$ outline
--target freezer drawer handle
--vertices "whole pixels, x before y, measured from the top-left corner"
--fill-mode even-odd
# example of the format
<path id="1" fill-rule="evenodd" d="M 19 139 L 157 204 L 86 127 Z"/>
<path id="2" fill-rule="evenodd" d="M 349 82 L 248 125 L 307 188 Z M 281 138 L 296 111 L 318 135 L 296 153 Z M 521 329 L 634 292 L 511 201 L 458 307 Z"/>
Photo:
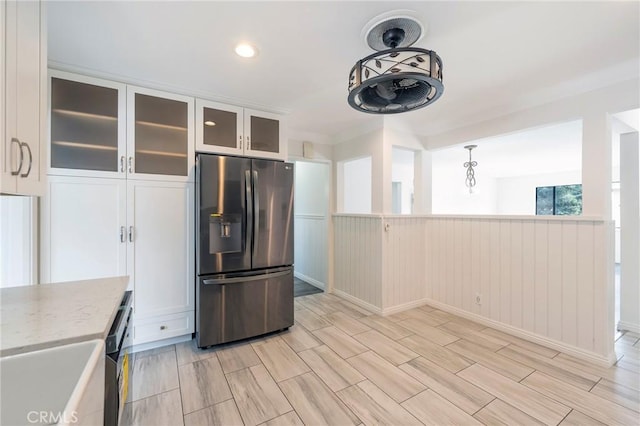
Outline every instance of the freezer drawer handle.
<path id="1" fill-rule="evenodd" d="M 207 279 L 203 280 L 203 284 L 208 285 L 221 285 L 254 281 L 265 279 L 269 279 L 278 277 L 286 275 L 290 273 L 290 270 L 278 272 L 245 277 L 222 278 L 216 279 Z"/>

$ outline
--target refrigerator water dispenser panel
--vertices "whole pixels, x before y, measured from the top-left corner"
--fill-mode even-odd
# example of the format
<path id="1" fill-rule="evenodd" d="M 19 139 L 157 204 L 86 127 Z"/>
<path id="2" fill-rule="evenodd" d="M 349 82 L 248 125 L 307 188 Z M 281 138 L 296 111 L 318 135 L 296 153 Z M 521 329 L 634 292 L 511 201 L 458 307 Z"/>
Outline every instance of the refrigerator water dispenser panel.
<path id="1" fill-rule="evenodd" d="M 243 249 L 242 244 L 243 240 L 242 235 L 242 216 L 239 214 L 211 214 L 209 217 L 209 254 L 241 252 Z"/>

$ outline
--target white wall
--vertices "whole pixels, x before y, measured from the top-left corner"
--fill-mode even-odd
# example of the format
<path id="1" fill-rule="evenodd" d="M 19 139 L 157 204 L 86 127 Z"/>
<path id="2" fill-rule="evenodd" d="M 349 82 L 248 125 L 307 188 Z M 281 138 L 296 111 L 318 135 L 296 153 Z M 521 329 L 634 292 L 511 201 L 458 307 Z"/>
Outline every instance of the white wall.
<path id="1" fill-rule="evenodd" d="M 290 160 L 291 161 L 304 158 L 316 160 L 332 160 L 333 154 L 333 145 L 323 140 L 323 143 L 304 140 L 288 139 L 288 149 L 287 154 Z M 305 142 L 311 144 L 313 151 L 313 155 L 310 157 L 304 157 L 303 146 Z"/>
<path id="2" fill-rule="evenodd" d="M 328 242 L 330 170 L 330 164 L 304 161 L 297 161 L 295 167 L 295 210 L 294 225 L 295 229 L 294 254 L 294 272 L 296 276 L 316 286 L 324 289 L 328 282 Z"/>
<path id="3" fill-rule="evenodd" d="M 414 152 L 410 150 L 393 147 L 392 152 L 392 183 L 398 182 L 401 186 L 400 208 L 399 211 L 391 211 L 396 214 L 411 214 L 413 211 L 414 185 L 415 170 L 414 169 Z"/>
<path id="4" fill-rule="evenodd" d="M 581 170 L 558 173 L 553 173 L 497 179 L 497 214 L 506 215 L 536 215 L 536 187 L 581 184 Z"/>
<path id="5" fill-rule="evenodd" d="M 431 154 L 423 148 L 421 140 L 417 136 L 395 126 L 387 126 L 387 120 L 385 116 L 384 127 L 374 129 L 347 139 L 341 139 L 340 143 L 334 146 L 333 157 L 335 168 L 334 173 L 335 177 L 336 211 L 342 213 L 346 212 L 344 205 L 344 162 L 371 156 L 371 208 L 370 212 L 378 214 L 392 214 L 391 184 L 394 179 L 393 174 L 393 147 L 412 151 L 414 156 L 414 163 L 412 180 L 414 188 L 414 213 L 427 213 L 431 211 Z M 409 202 L 409 194 L 405 202 Z"/>
<path id="6" fill-rule="evenodd" d="M 366 157 L 360 159 L 341 162 L 343 170 L 343 204 L 343 213 L 357 213 L 366 214 L 371 213 L 372 207 L 372 157 Z"/>
<path id="7" fill-rule="evenodd" d="M 382 177 L 383 207 L 378 211 L 388 215 L 394 213 L 393 205 L 392 182 L 401 182 L 402 188 L 401 214 L 424 213 L 428 211 L 430 203 L 425 201 L 425 195 L 431 194 L 427 187 L 431 186 L 430 173 L 424 173 L 430 170 L 430 157 L 422 154 L 425 153 L 421 138 L 416 135 L 407 128 L 402 127 L 401 123 L 389 116 L 385 116 L 383 121 L 384 125 L 383 132 L 383 164 Z M 414 195 L 412 204 L 412 198 L 410 194 Z"/>
<path id="8" fill-rule="evenodd" d="M 383 133 L 381 129 L 378 129 L 354 138 L 334 146 L 333 155 L 335 168 L 334 172 L 335 176 L 335 211 L 340 212 L 346 212 L 344 202 L 346 197 L 345 192 L 352 192 L 358 189 L 359 184 L 345 185 L 345 163 L 351 161 L 369 157 L 371 162 L 371 170 L 368 178 L 365 179 L 364 185 L 370 185 L 370 189 L 366 192 L 370 195 L 370 200 L 368 212 L 381 212 L 383 204 L 383 176 L 383 154 L 382 150 L 383 138 Z M 370 190 L 373 188 L 377 189 L 374 191 Z"/>
<path id="9" fill-rule="evenodd" d="M 329 165 L 325 163 L 301 161 L 296 161 L 295 166 L 295 192 L 294 196 L 295 210 L 295 214 L 306 215 L 325 216 L 328 209 L 329 185 Z"/>
<path id="10" fill-rule="evenodd" d="M 473 215 L 482 214 L 497 214 L 497 183 L 495 178 L 476 172 L 477 184 L 475 188 L 472 194 L 465 185 L 466 172 L 461 162 L 459 169 L 454 170 L 437 167 L 436 159 L 434 154 L 434 165 L 432 173 L 432 214 L 469 214 Z"/>
<path id="11" fill-rule="evenodd" d="M 30 197 L 10 196 L 0 196 L 0 287 L 6 287 L 35 284 L 37 280 L 35 261 L 37 248 L 34 221 L 36 200 Z"/>

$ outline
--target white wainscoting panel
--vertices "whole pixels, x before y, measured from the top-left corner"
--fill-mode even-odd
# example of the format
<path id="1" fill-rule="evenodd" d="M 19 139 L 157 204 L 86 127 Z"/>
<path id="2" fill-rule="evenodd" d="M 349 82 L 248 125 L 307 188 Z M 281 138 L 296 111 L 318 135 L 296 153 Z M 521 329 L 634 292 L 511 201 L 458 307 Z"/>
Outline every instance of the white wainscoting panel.
<path id="1" fill-rule="evenodd" d="M 605 361 L 611 359 L 613 348 L 613 267 L 607 263 L 613 260 L 613 224 L 607 221 L 578 218 L 527 218 L 416 216 L 398 217 L 338 215 L 334 217 L 335 235 L 335 281 L 337 290 L 376 307 L 385 315 L 426 303 L 431 303 L 479 318 L 485 318 L 492 324 L 503 324 L 506 331 L 517 330 L 520 335 L 555 344 L 578 356 Z"/>
<path id="2" fill-rule="evenodd" d="M 389 309 L 401 310 L 397 307 L 408 308 L 413 307 L 416 303 L 423 304 L 426 297 L 425 277 L 427 272 L 426 241 L 426 218 L 418 217 L 410 217 L 404 218 L 390 217 L 383 220 L 384 229 L 382 243 L 382 308 L 384 313 L 390 313 Z"/>
<path id="3" fill-rule="evenodd" d="M 612 327 L 607 318 L 610 307 L 602 306 L 607 300 L 606 294 L 613 290 L 606 272 L 605 242 L 610 224 L 604 221 L 566 220 L 560 221 L 501 219 L 435 218 L 429 220 L 427 247 L 432 259 L 424 259 L 431 266 L 427 273 L 427 294 L 430 299 L 533 333 L 606 357 L 613 340 L 608 343 L 608 333 L 597 328 Z M 475 304 L 476 292 L 480 293 L 481 305 Z"/>
<path id="4" fill-rule="evenodd" d="M 328 226 L 326 217 L 319 215 L 295 215 L 294 222 L 295 231 L 294 236 L 295 239 L 294 244 L 295 249 L 294 266 L 296 276 L 314 285 L 324 289 L 327 283 L 328 259 L 327 260 L 328 248 Z"/>
<path id="5" fill-rule="evenodd" d="M 382 242 L 383 222 L 381 216 L 363 215 L 333 215 L 334 235 L 334 288 L 339 292 L 349 295 L 377 308 L 382 310 Z"/>

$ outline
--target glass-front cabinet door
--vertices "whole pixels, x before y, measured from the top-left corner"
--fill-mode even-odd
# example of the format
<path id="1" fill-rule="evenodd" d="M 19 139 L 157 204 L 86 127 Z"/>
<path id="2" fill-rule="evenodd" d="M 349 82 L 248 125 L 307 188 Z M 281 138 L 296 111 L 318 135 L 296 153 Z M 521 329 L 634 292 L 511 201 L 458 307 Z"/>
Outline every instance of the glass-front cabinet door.
<path id="1" fill-rule="evenodd" d="M 284 125 L 282 116 L 274 114 L 248 109 L 244 109 L 244 116 L 245 154 L 250 156 L 286 160 L 286 146 L 284 132 Z"/>
<path id="2" fill-rule="evenodd" d="M 204 152 L 239 155 L 243 155 L 243 108 L 200 99 L 196 99 L 196 151 L 200 152 Z"/>
<path id="3" fill-rule="evenodd" d="M 126 177 L 125 160 L 126 153 L 125 134 L 125 99 L 124 95 L 125 85 L 117 83 L 51 70 L 50 75 L 50 126 L 49 175 L 74 175 L 108 177 Z"/>
<path id="4" fill-rule="evenodd" d="M 281 115 L 273 114 L 215 102 L 201 99 L 196 99 L 196 151 L 201 152 L 286 160 L 286 146 L 284 132 L 284 123 Z"/>
<path id="5" fill-rule="evenodd" d="M 139 179 L 190 181 L 193 179 L 193 169 L 195 158 L 193 139 L 193 112 L 194 102 L 193 98 L 137 87 L 127 86 L 128 111 L 128 144 L 126 164 L 128 176 Z"/>

